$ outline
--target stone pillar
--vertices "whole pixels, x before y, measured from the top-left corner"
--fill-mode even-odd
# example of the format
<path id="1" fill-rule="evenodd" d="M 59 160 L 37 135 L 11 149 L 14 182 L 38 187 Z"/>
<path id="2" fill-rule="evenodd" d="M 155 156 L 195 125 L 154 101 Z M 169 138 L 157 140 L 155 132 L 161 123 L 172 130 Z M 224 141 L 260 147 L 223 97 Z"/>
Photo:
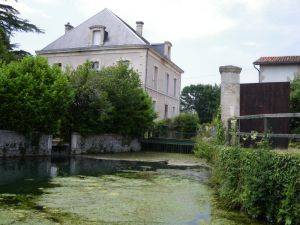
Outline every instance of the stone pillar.
<path id="1" fill-rule="evenodd" d="M 43 134 L 40 136 L 39 143 L 39 150 L 41 155 L 51 155 L 52 151 L 52 144 L 53 136 L 51 135 L 47 135 Z"/>
<path id="2" fill-rule="evenodd" d="M 221 75 L 221 117 L 224 125 L 227 127 L 227 123 L 228 119 L 240 115 L 240 73 L 242 69 L 242 68 L 234 66 L 228 65 L 230 66 L 221 66 L 219 67 L 219 71 Z"/>
<path id="3" fill-rule="evenodd" d="M 81 148 L 81 135 L 78 133 L 74 132 L 73 134 L 72 132 L 71 139 L 71 154 L 81 154 L 82 149 Z"/>

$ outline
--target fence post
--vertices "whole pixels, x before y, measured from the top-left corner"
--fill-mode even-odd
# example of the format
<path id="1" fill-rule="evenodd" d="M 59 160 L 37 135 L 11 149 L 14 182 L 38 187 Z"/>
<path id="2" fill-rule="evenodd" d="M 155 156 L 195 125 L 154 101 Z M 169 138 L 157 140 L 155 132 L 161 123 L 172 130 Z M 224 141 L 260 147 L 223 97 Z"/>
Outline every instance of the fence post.
<path id="1" fill-rule="evenodd" d="M 231 119 L 228 119 L 227 124 L 227 144 L 230 145 L 231 145 Z"/>
<path id="2" fill-rule="evenodd" d="M 265 117 L 263 118 L 264 124 L 264 136 L 266 137 L 268 130 L 268 121 L 267 117 Z"/>

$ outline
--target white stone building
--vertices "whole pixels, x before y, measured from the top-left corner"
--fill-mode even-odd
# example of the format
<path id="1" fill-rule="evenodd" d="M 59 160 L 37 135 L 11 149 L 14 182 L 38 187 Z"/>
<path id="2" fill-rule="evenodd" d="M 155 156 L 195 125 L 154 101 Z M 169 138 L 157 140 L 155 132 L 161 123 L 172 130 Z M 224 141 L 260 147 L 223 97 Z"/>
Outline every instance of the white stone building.
<path id="1" fill-rule="evenodd" d="M 172 44 L 167 41 L 157 44 L 151 44 L 142 36 L 143 30 L 143 22 L 140 21 L 136 22 L 136 31 L 116 15 L 108 9 L 105 9 L 76 27 L 71 26 L 69 23 L 65 25 L 65 34 L 41 50 L 36 53 L 47 58 L 50 64 L 56 64 L 64 68 L 68 66 L 75 68 L 88 60 L 93 62 L 94 69 L 100 69 L 103 67 L 113 65 L 120 60 L 125 60 L 129 62 L 131 66 L 139 72 L 143 87 L 153 99 L 153 105 L 160 118 L 169 118 L 179 114 L 179 101 L 181 85 L 181 75 L 184 71 L 171 60 L 171 50 Z"/>
<path id="2" fill-rule="evenodd" d="M 295 77 L 300 75 L 300 56 L 281 56 L 277 57 L 262 57 L 257 60 L 253 63 L 255 67 L 257 65 L 260 67 L 256 69 L 259 71 L 259 82 L 287 82 L 292 81 Z"/>

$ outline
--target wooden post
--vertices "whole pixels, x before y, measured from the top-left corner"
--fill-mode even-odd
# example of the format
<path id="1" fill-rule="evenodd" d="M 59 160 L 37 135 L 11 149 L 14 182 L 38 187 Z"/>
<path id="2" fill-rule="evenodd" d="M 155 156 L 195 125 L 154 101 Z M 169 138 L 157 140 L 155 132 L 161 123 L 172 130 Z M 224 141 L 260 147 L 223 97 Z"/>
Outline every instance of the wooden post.
<path id="1" fill-rule="evenodd" d="M 267 117 L 265 117 L 263 118 L 264 124 L 264 136 L 266 137 L 268 130 L 268 124 Z"/>

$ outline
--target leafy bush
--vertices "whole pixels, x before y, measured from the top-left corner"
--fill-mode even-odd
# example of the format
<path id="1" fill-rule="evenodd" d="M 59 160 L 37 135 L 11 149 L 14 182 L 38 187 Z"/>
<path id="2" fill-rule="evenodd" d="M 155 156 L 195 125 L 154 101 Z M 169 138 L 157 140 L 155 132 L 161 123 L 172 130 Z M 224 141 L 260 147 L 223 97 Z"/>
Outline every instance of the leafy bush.
<path id="1" fill-rule="evenodd" d="M 180 132 L 191 133 L 196 133 L 199 127 L 199 123 L 200 123 L 198 116 L 196 114 L 186 113 L 182 113 L 177 116 L 173 118 L 172 125 L 175 130 Z"/>
<path id="2" fill-rule="evenodd" d="M 291 84 L 290 102 L 291 106 L 291 111 L 297 113 L 299 113 L 300 111 L 300 75 L 298 75 L 293 81 Z M 300 123 L 299 118 L 292 119 L 291 124 L 292 132 L 300 134 Z"/>
<path id="3" fill-rule="evenodd" d="M 151 99 L 146 92 L 142 89 L 138 73 L 131 69 L 125 63 L 118 63 L 117 65 L 105 68 L 100 71 L 93 70 L 90 61 L 72 71 L 67 71 L 76 94 L 74 102 L 69 109 L 69 113 L 65 123 L 64 129 L 68 134 L 72 131 L 76 131 L 82 134 L 113 133 L 132 136 L 136 136 L 141 134 L 152 125 L 156 115 L 153 109 Z"/>
<path id="4" fill-rule="evenodd" d="M 36 131 L 47 133 L 53 133 L 57 131 L 61 120 L 65 114 L 69 105 L 72 101 L 73 97 L 73 91 L 67 78 L 58 67 L 52 66 L 54 67 L 49 66 L 46 59 L 39 57 L 26 57 L 20 61 L 11 62 L 10 64 L 0 64 L 0 100 L 1 104 L 0 111 L 0 129 L 6 129 L 18 131 L 26 134 Z"/>
<path id="5" fill-rule="evenodd" d="M 182 113 L 177 116 L 171 119 L 170 118 L 156 121 L 154 126 L 153 131 L 154 136 L 164 137 L 183 138 L 188 138 L 195 137 L 199 128 L 199 120 L 197 115 L 196 114 L 186 113 Z"/>
<path id="6" fill-rule="evenodd" d="M 269 150 L 263 149 L 244 149 L 237 146 L 233 147 L 221 147 L 210 142 L 205 142 L 203 139 L 196 144 L 196 155 L 204 157 L 208 159 L 212 159 L 213 165 L 213 178 L 217 193 L 220 199 L 227 207 L 244 210 L 247 214 L 254 218 L 266 220 L 273 223 L 282 224 L 300 224 L 300 159 L 294 156 L 285 154 L 278 154 Z M 214 157 L 211 156 L 214 152 Z"/>
<path id="7" fill-rule="evenodd" d="M 157 117 L 152 105 L 152 99 L 145 90 L 143 90 L 138 73 L 132 69 L 129 68 L 128 64 L 120 62 L 116 66 L 108 67 L 100 71 L 100 75 L 104 78 L 101 85 L 102 90 L 107 93 L 108 99 L 112 106 L 112 111 L 110 114 L 109 119 L 104 125 L 105 129 L 109 132 L 117 133 L 125 135 L 137 136 L 143 134 L 149 127 L 153 126 L 153 121 Z"/>
<path id="8" fill-rule="evenodd" d="M 68 70 L 67 73 L 75 93 L 74 99 L 68 110 L 67 116 L 64 121 L 63 132 L 67 137 L 71 132 L 75 131 L 81 134 L 96 133 L 100 133 L 105 132 L 105 127 L 102 125 L 108 120 L 109 114 L 112 110 L 112 106 L 108 99 L 107 93 L 101 88 L 101 84 L 103 80 L 103 77 L 96 70 L 92 69 L 91 63 L 88 62 L 78 67 L 76 70 Z"/>

